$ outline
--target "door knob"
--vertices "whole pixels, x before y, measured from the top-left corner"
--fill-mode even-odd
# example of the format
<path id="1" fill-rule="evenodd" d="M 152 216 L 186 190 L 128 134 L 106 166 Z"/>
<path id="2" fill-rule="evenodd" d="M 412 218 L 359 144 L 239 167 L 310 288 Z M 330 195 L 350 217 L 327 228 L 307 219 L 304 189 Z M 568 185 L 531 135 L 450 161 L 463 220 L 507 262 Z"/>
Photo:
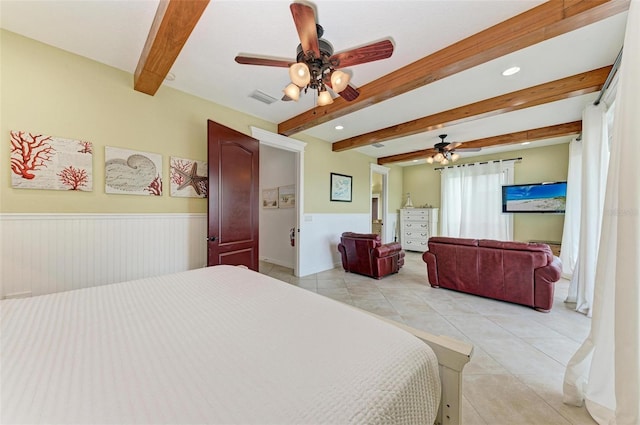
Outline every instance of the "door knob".
<path id="1" fill-rule="evenodd" d="M 210 242 L 213 242 L 217 240 L 217 237 L 213 236 L 209 237 L 208 236 L 206 240 Z"/>

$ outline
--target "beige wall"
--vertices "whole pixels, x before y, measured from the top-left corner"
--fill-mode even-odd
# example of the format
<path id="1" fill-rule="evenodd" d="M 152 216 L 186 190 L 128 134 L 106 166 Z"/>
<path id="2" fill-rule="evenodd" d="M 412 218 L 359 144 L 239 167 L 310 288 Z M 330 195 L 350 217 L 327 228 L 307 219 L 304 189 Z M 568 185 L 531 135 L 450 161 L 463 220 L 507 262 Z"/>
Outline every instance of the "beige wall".
<path id="1" fill-rule="evenodd" d="M 467 161 L 460 160 L 460 164 L 467 162 L 480 162 L 490 160 L 523 157 L 522 161 L 515 164 L 515 173 L 514 180 L 515 184 L 533 183 L 547 181 L 566 181 L 568 168 L 568 143 L 545 147 L 525 149 L 498 154 L 474 157 Z M 440 207 L 440 173 L 433 169 L 439 166 L 424 164 L 404 168 L 404 182 L 403 191 L 411 193 L 412 202 L 415 207 L 427 204 L 436 207 Z M 564 214 L 514 214 L 514 239 L 521 241 L 538 240 L 561 241 L 564 221 Z"/>
<path id="2" fill-rule="evenodd" d="M 404 199 L 403 188 L 403 182 L 404 178 L 403 173 L 403 167 L 390 165 L 384 165 L 390 168 L 388 179 L 389 192 L 388 203 L 389 212 L 394 212 L 398 210 L 402 207 Z"/>
<path id="3" fill-rule="evenodd" d="M 91 141 L 94 147 L 93 172 L 94 187 L 92 192 L 12 189 L 8 167 L 0 167 L 0 212 L 9 213 L 29 212 L 44 213 L 151 213 L 206 212 L 206 199 L 170 198 L 168 184 L 168 166 L 169 156 L 206 160 L 206 120 L 211 119 L 245 134 L 251 134 L 250 125 L 276 133 L 276 125 L 164 86 L 153 97 L 133 91 L 133 75 L 3 30 L 0 34 L 0 133 L 3 146 L 0 150 L 0 164 L 9 164 L 9 130 L 24 130 L 58 137 Z M 369 211 L 369 163 L 374 160 L 355 152 L 333 153 L 330 143 L 303 136 L 297 138 L 308 143 L 305 153 L 305 213 L 360 213 Z M 107 195 L 104 189 L 104 146 L 121 147 L 163 154 L 163 196 Z M 329 172 L 352 175 L 354 184 L 353 203 L 329 202 Z"/>
<path id="4" fill-rule="evenodd" d="M 305 213 L 370 213 L 370 164 L 374 159 L 353 151 L 334 153 L 331 144 L 300 135 L 299 139 L 309 143 L 305 150 L 304 200 L 305 206 Z M 352 183 L 353 187 L 352 202 L 330 202 L 330 172 L 352 176 Z"/>

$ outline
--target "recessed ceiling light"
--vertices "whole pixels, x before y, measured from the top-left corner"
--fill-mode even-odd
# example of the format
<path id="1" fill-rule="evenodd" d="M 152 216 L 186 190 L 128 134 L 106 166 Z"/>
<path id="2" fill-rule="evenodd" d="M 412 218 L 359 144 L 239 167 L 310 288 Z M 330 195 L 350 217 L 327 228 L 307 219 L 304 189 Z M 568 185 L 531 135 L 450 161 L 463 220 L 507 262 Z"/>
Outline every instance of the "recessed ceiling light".
<path id="1" fill-rule="evenodd" d="M 532 142 L 525 141 L 527 142 L 522 142 L 521 145 L 527 145 L 531 143 Z"/>
<path id="2" fill-rule="evenodd" d="M 503 71 L 502 74 L 504 76 L 510 76 L 515 74 L 519 72 L 520 71 L 520 67 L 516 66 L 513 66 Z"/>
<path id="3" fill-rule="evenodd" d="M 344 126 L 340 125 L 336 125 L 335 128 L 337 130 L 343 130 L 344 128 Z"/>

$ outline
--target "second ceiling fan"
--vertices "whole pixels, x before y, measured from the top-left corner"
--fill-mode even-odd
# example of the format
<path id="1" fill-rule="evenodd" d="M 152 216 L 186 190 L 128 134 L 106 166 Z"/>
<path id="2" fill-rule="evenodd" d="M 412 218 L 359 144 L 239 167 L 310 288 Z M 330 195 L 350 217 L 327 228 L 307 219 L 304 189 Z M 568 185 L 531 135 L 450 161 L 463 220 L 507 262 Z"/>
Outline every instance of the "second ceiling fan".
<path id="1" fill-rule="evenodd" d="M 461 142 L 453 142 L 451 143 L 445 142 L 446 134 L 442 134 L 438 136 L 442 140 L 435 144 L 433 150 L 437 152 L 434 155 L 427 157 L 426 161 L 430 164 L 437 162 L 442 165 L 446 165 L 450 162 L 456 162 L 460 157 L 460 155 L 454 151 L 462 151 L 473 152 L 480 151 L 482 148 L 459 148 L 464 144 Z"/>
<path id="2" fill-rule="evenodd" d="M 332 103 L 333 99 L 328 89 L 337 93 L 348 102 L 357 98 L 359 94 L 358 90 L 349 84 L 350 76 L 339 69 L 347 67 L 388 58 L 392 55 L 394 48 L 393 43 L 388 39 L 334 54 L 332 45 L 327 41 L 321 38 L 323 34 L 323 28 L 316 21 L 314 9 L 306 3 L 293 2 L 290 8 L 300 41 L 295 61 L 285 59 L 238 55 L 234 58 L 236 62 L 242 64 L 281 67 L 289 68 L 289 75 L 292 81 L 284 90 L 285 95 L 283 100 L 298 100 L 301 91 L 306 92 L 310 89 L 316 91 L 318 96 L 318 105 L 322 106 Z"/>

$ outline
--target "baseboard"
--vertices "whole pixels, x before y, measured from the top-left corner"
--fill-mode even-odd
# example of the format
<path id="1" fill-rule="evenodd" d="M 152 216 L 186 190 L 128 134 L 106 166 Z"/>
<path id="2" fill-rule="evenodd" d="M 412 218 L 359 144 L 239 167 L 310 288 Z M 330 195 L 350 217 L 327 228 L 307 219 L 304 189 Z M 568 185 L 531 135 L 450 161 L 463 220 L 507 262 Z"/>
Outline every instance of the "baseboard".
<path id="1" fill-rule="evenodd" d="M 259 260 L 284 267 L 292 269 L 295 268 L 293 264 L 282 261 L 276 259 L 270 258 L 263 256 L 259 256 Z"/>

